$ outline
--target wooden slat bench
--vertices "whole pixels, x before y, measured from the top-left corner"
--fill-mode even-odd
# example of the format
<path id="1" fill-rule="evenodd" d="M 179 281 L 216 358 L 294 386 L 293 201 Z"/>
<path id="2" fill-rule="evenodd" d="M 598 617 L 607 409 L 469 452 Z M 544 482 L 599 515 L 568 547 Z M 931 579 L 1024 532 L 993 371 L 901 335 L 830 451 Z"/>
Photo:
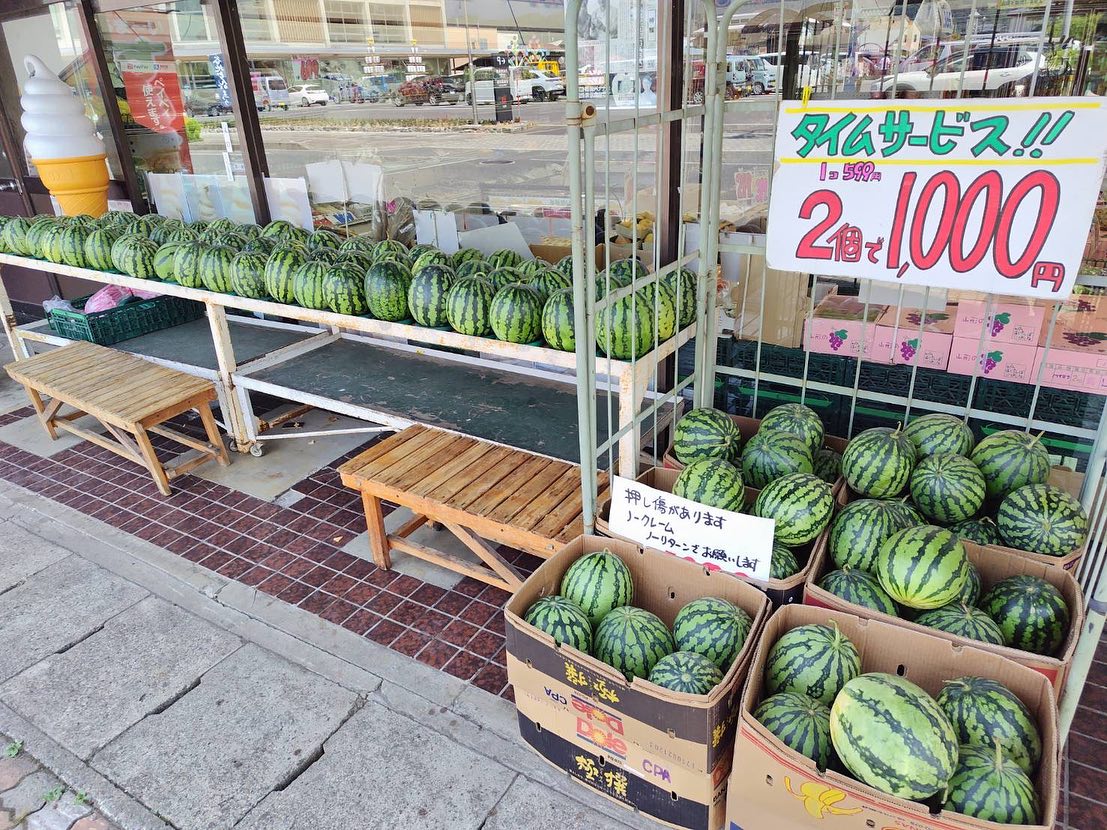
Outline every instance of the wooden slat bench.
<path id="1" fill-rule="evenodd" d="M 169 481 L 212 459 L 225 466 L 230 462 L 209 404 L 217 395 L 212 382 L 125 353 L 83 341 L 5 365 L 8 375 L 24 386 L 50 438 L 57 439 L 57 429 L 65 430 L 148 468 L 162 494 L 170 495 Z M 196 451 L 167 467 L 158 460 L 149 437 L 151 433 L 169 438 Z M 168 420 L 195 408 L 205 427 L 207 441 L 196 439 L 164 425 Z M 72 423 L 86 414 L 95 418 L 108 430 L 112 438 Z M 68 405 L 73 411 L 62 413 L 62 405 Z"/>
<path id="2" fill-rule="evenodd" d="M 340 467 L 343 484 L 361 492 L 367 521 L 370 548 L 375 564 L 389 570 L 394 549 L 510 591 L 521 586 L 522 578 L 488 542 L 504 544 L 546 559 L 583 531 L 580 470 L 578 465 L 466 436 L 417 425 L 390 436 Z M 476 564 L 406 538 L 428 521 L 440 524 L 464 543 L 484 564 Z M 408 508 L 416 515 L 390 535 L 385 529 L 381 503 L 383 499 Z M 602 474 L 601 490 L 606 488 L 607 477 Z"/>

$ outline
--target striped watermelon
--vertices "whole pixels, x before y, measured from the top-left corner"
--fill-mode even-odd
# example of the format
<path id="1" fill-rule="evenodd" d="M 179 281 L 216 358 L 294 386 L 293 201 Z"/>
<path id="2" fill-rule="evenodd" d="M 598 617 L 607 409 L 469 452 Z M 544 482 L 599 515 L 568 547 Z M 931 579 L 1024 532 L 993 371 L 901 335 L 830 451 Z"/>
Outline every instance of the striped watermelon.
<path id="1" fill-rule="evenodd" d="M 340 264 L 352 266 L 356 268 L 364 275 L 373 264 L 373 259 L 370 253 L 363 250 L 353 249 L 349 249 L 340 252 L 334 264 Z"/>
<path id="2" fill-rule="evenodd" d="M 937 697 L 937 702 L 949 719 L 962 745 L 971 745 L 986 749 L 994 747 L 997 741 L 1005 756 L 1014 762 L 1027 774 L 1031 774 L 1037 769 L 1042 753 L 1042 742 L 1035 720 L 1024 703 L 1003 684 L 995 680 L 972 676 L 965 676 L 946 682 Z"/>
<path id="3" fill-rule="evenodd" d="M 288 237 L 291 231 L 294 226 L 286 220 L 277 219 L 279 220 L 273 220 L 263 227 L 261 231 L 261 236 L 271 238 L 284 239 Z"/>
<path id="4" fill-rule="evenodd" d="M 393 322 L 401 321 L 408 317 L 407 296 L 412 277 L 408 267 L 399 261 L 388 259 L 378 259 L 366 273 L 364 287 L 370 313 L 378 319 Z"/>
<path id="5" fill-rule="evenodd" d="M 323 285 L 324 279 L 330 267 L 328 263 L 311 258 L 294 271 L 292 279 L 292 288 L 295 302 L 303 308 L 318 310 L 325 310 L 326 306 L 323 293 Z"/>
<path id="6" fill-rule="evenodd" d="M 683 416 L 677 424 L 674 432 L 673 453 L 679 461 L 686 464 L 704 459 L 717 458 L 730 461 L 738 461 L 741 438 L 739 429 L 735 421 L 719 410 L 704 407 L 693 410 Z"/>
<path id="7" fill-rule="evenodd" d="M 671 290 L 673 295 L 679 322 L 679 327 L 683 329 L 694 322 L 696 317 L 696 285 L 697 275 L 686 267 L 679 270 L 679 283 L 680 287 L 679 298 L 677 293 L 678 276 L 676 272 L 670 272 L 661 278 L 663 284 Z"/>
<path id="8" fill-rule="evenodd" d="M 230 289 L 236 296 L 258 299 L 267 299 L 264 275 L 268 257 L 261 253 L 242 252 L 233 258 L 230 265 Z"/>
<path id="9" fill-rule="evenodd" d="M 623 606 L 612 609 L 596 625 L 594 634 L 593 655 L 622 673 L 629 682 L 635 677 L 648 678 L 652 669 L 660 659 L 674 651 L 673 637 L 663 621 L 652 613 L 640 608 Z"/>
<path id="10" fill-rule="evenodd" d="M 236 232 L 249 241 L 260 238 L 260 234 L 261 230 L 259 226 L 253 223 L 239 223 L 236 227 Z"/>
<path id="11" fill-rule="evenodd" d="M 778 692 L 794 692 L 806 695 L 829 706 L 846 683 L 860 674 L 861 658 L 856 646 L 834 626 L 818 624 L 807 624 L 795 628 L 782 635 L 772 647 L 766 657 L 765 682 L 767 691 L 771 694 Z"/>
<path id="12" fill-rule="evenodd" d="M 523 260 L 523 256 L 514 250 L 506 249 L 501 249 L 488 256 L 487 260 L 493 268 L 498 268 L 507 267 L 512 268 L 520 264 Z"/>
<path id="13" fill-rule="evenodd" d="M 966 456 L 972 451 L 975 441 L 972 431 L 963 420 L 944 413 L 932 413 L 913 419 L 904 430 L 904 434 L 913 442 L 919 460 L 935 454 L 954 454 Z"/>
<path id="14" fill-rule="evenodd" d="M 1070 622 L 1070 611 L 1063 596 L 1056 587 L 1040 578 L 1024 574 L 1020 574 L 1005 579 L 994 585 L 981 599 L 980 606 L 997 624 L 1003 633 L 1005 645 L 1022 650 L 1048 656 L 1054 656 L 1066 640 Z"/>
<path id="15" fill-rule="evenodd" d="M 971 606 L 975 606 L 979 600 L 983 590 L 983 585 L 981 577 L 978 570 L 974 564 L 970 560 L 968 572 L 969 576 L 958 600 Z"/>
<path id="16" fill-rule="evenodd" d="M 799 562 L 791 549 L 778 541 L 774 540 L 772 548 L 770 572 L 770 580 L 782 580 L 790 578 L 799 572 L 801 568 Z"/>
<path id="17" fill-rule="evenodd" d="M 429 265 L 441 265 L 451 267 L 451 256 L 436 248 L 432 248 L 416 256 L 412 262 L 412 269 L 413 273 L 423 267 Z"/>
<path id="18" fill-rule="evenodd" d="M 801 436 L 792 433 L 763 429 L 751 437 L 743 449 L 741 455 L 741 468 L 744 482 L 750 487 L 761 489 L 777 478 L 793 473 L 813 473 L 813 466 L 810 448 Z"/>
<path id="19" fill-rule="evenodd" d="M 754 515 L 775 520 L 774 538 L 789 546 L 801 545 L 815 538 L 827 527 L 833 514 L 834 502 L 831 486 L 813 475 L 806 473 L 793 473 L 774 480 L 763 489 L 758 496 L 753 509 Z"/>
<path id="20" fill-rule="evenodd" d="M 182 242 L 168 242 L 159 246 L 154 258 L 154 271 L 159 279 L 171 281 L 175 280 L 175 262 L 178 251 L 188 243 Z"/>
<path id="21" fill-rule="evenodd" d="M 549 265 L 543 260 L 536 258 L 534 259 L 524 260 L 516 267 L 516 271 L 528 282 L 537 276 L 549 270 Z"/>
<path id="22" fill-rule="evenodd" d="M 309 259 L 328 265 L 332 265 L 336 263 L 343 257 L 343 253 L 336 248 L 324 247 L 320 247 L 308 252 Z"/>
<path id="23" fill-rule="evenodd" d="M 994 645 L 1003 645 L 1003 635 L 994 621 L 983 611 L 963 602 L 955 602 L 938 608 L 926 611 L 916 617 L 913 622 L 951 634 Z"/>
<path id="24" fill-rule="evenodd" d="M 713 662 L 697 653 L 685 651 L 678 651 L 661 658 L 654 666 L 648 676 L 650 682 L 667 689 L 678 692 L 696 695 L 706 695 L 723 680 L 723 675 Z"/>
<path id="25" fill-rule="evenodd" d="M 231 264 L 236 253 L 233 248 L 221 245 L 211 245 L 201 256 L 199 262 L 200 279 L 207 290 L 219 293 L 229 293 L 231 289 Z"/>
<path id="26" fill-rule="evenodd" d="M 863 571 L 847 567 L 829 572 L 818 583 L 819 587 L 850 603 L 893 616 L 898 616 L 895 603 L 874 577 Z"/>
<path id="27" fill-rule="evenodd" d="M 464 263 L 470 261 L 484 261 L 484 254 L 479 249 L 473 248 L 460 248 L 451 255 L 451 264 L 455 269 Z"/>
<path id="28" fill-rule="evenodd" d="M 86 241 L 91 234 L 89 229 L 81 225 L 74 224 L 63 229 L 58 240 L 58 245 L 61 263 L 75 268 L 84 268 L 86 264 L 84 249 Z"/>
<path id="29" fill-rule="evenodd" d="M 596 320 L 596 342 L 606 356 L 625 361 L 643 356 L 654 347 L 654 318 L 652 305 L 640 291 L 620 298 L 599 310 Z"/>
<path id="30" fill-rule="evenodd" d="M 653 308 L 653 320 L 657 342 L 663 342 L 674 336 L 677 330 L 678 326 L 675 292 L 663 283 L 656 282 L 643 288 L 638 291 Z"/>
<path id="31" fill-rule="evenodd" d="M 509 285 L 516 284 L 525 284 L 526 280 L 516 269 L 509 267 L 501 267 L 489 271 L 484 277 L 496 292 Z"/>
<path id="32" fill-rule="evenodd" d="M 420 268 L 414 272 L 408 292 L 408 305 L 412 318 L 420 325 L 430 327 L 444 327 L 449 325 L 446 313 L 448 292 L 455 280 L 452 267 L 441 264 L 435 264 Z"/>
<path id="33" fill-rule="evenodd" d="M 549 298 L 554 292 L 564 289 L 570 289 L 571 297 L 572 280 L 559 272 L 548 268 L 532 276 L 527 283 L 538 292 L 544 304 Z"/>
<path id="34" fill-rule="evenodd" d="M 999 530 L 994 521 L 988 517 L 964 521 L 951 526 L 950 529 L 964 541 L 970 541 L 982 545 L 996 545 L 1001 543 Z"/>
<path id="35" fill-rule="evenodd" d="M 307 247 L 310 254 L 322 249 L 326 248 L 338 250 L 343 240 L 338 234 L 324 228 L 312 232 L 307 241 Z"/>
<path id="36" fill-rule="evenodd" d="M 573 274 L 573 254 L 568 254 L 560 259 L 554 266 L 554 268 L 564 274 L 572 280 Z"/>
<path id="37" fill-rule="evenodd" d="M 575 351 L 575 325 L 572 287 L 553 291 L 543 306 L 541 321 L 542 334 L 545 340 L 552 348 L 564 351 Z"/>
<path id="38" fill-rule="evenodd" d="M 433 245 L 425 243 L 417 243 L 407 250 L 407 254 L 412 264 L 413 272 L 415 268 L 415 263 L 423 254 L 439 250 Z M 448 254 L 446 264 L 449 264 Z"/>
<path id="39" fill-rule="evenodd" d="M 899 525 L 899 529 L 924 525 L 927 523 L 917 509 L 907 501 L 907 496 L 900 499 L 889 500 L 889 505 L 894 514 Z"/>
<path id="40" fill-rule="evenodd" d="M 504 341 L 518 343 L 529 343 L 539 339 L 542 307 L 540 295 L 531 287 L 521 284 L 509 284 L 498 290 L 494 297 L 489 310 L 490 324 L 497 339 Z"/>
<path id="41" fill-rule="evenodd" d="M 618 280 L 625 285 L 631 284 L 632 280 L 639 279 L 649 274 L 649 269 L 639 257 L 628 257 L 610 262 L 608 268 L 613 280 Z"/>
<path id="42" fill-rule="evenodd" d="M 592 623 L 578 605 L 563 596 L 552 595 L 542 597 L 530 606 L 524 618 L 527 623 L 551 636 L 557 644 L 570 646 L 586 653 L 590 652 L 592 647 Z"/>
<path id="43" fill-rule="evenodd" d="M 824 447 L 816 451 L 813 457 L 813 472 L 821 479 L 832 484 L 836 482 L 840 475 L 841 463 L 841 454 L 833 450 Z"/>
<path id="44" fill-rule="evenodd" d="M 831 749 L 830 726 L 830 711 L 828 706 L 805 695 L 789 692 L 783 692 L 771 696 L 762 701 L 753 712 L 753 717 L 790 749 L 814 761 L 819 769 L 824 770 L 830 762 Z"/>
<path id="45" fill-rule="evenodd" d="M 711 507 L 733 511 L 740 511 L 744 500 L 744 487 L 740 471 L 733 465 L 720 459 L 705 459 L 688 465 L 680 473 L 674 483 L 672 491 L 674 495 Z"/>
<path id="46" fill-rule="evenodd" d="M 958 766 L 949 783 L 944 808 L 965 815 L 985 821 L 1018 825 L 1033 825 L 1038 823 L 1039 810 L 1037 796 L 1032 782 L 1027 774 L 998 747 L 961 746 L 959 752 Z"/>
<path id="47" fill-rule="evenodd" d="M 374 250 L 377 243 L 371 237 L 364 235 L 349 236 L 343 240 L 340 246 L 340 251 L 345 252 L 354 251 L 366 253 L 372 256 Z"/>
<path id="48" fill-rule="evenodd" d="M 62 236 L 69 226 L 60 222 L 50 227 L 42 236 L 40 245 L 43 258 L 52 263 L 59 264 L 62 262 Z"/>
<path id="49" fill-rule="evenodd" d="M 125 235 L 117 240 L 112 247 L 112 258 L 115 269 L 129 276 L 141 279 L 149 279 L 156 276 L 153 265 L 154 259 L 158 246 L 145 237 L 134 235 Z"/>
<path id="50" fill-rule="evenodd" d="M 861 495 L 876 498 L 896 497 L 907 485 L 916 459 L 914 445 L 900 430 L 883 427 L 876 427 L 864 431 L 851 439 L 842 457 L 842 474 L 851 489 Z"/>
<path id="51" fill-rule="evenodd" d="M 828 546 L 830 557 L 838 568 L 848 567 L 875 575 L 877 553 L 885 540 L 898 531 L 904 529 L 898 502 L 873 499 L 860 499 L 849 503 L 835 518 L 830 530 Z"/>
<path id="52" fill-rule="evenodd" d="M 111 248 L 120 235 L 116 230 L 105 228 L 101 228 L 92 231 L 86 239 L 84 247 L 84 255 L 86 267 L 101 271 L 110 271 L 114 268 L 111 256 Z"/>
<path id="53" fill-rule="evenodd" d="M 364 276 L 361 270 L 351 265 L 336 264 L 330 267 L 324 275 L 322 285 L 322 294 L 325 307 L 336 313 L 355 316 L 365 315 L 369 311 L 365 293 Z"/>
<path id="54" fill-rule="evenodd" d="M 992 434 L 983 439 L 971 453 L 970 458 L 981 469 L 987 485 L 987 498 L 992 499 L 1001 499 L 1018 488 L 1028 484 L 1043 484 L 1047 482 L 1051 466 L 1048 452 L 1038 438 L 1017 430 L 1004 430 Z"/>
<path id="55" fill-rule="evenodd" d="M 625 280 L 615 275 L 610 274 L 607 270 L 596 274 L 595 278 L 596 296 L 596 301 L 606 297 L 608 293 L 611 293 L 630 284 L 629 280 Z"/>
<path id="56" fill-rule="evenodd" d="M 456 268 L 456 275 L 459 279 L 467 277 L 478 276 L 485 276 L 493 269 L 486 261 L 478 259 L 470 259 L 462 262 Z"/>
<path id="57" fill-rule="evenodd" d="M 799 403 L 790 403 L 777 406 L 767 412 L 760 425 L 760 431 L 773 430 L 797 434 L 806 442 L 812 455 L 823 446 L 824 436 L 824 427 L 817 413 L 809 407 Z"/>
<path id="58" fill-rule="evenodd" d="M 955 454 L 933 454 L 921 460 L 911 473 L 909 484 L 912 500 L 921 513 L 929 520 L 944 525 L 952 524 L 969 519 L 979 511 L 984 502 L 986 485 L 983 475 L 974 463 L 964 456 Z"/>
<path id="59" fill-rule="evenodd" d="M 956 734 L 945 713 L 925 691 L 904 678 L 884 673 L 867 673 L 846 682 L 831 708 L 831 740 L 837 755 L 854 776 L 864 783 L 890 795 L 913 800 L 926 799 L 945 789 L 956 768 L 958 755 Z"/>
<path id="60" fill-rule="evenodd" d="M 307 261 L 305 252 L 295 247 L 283 247 L 277 249 L 268 257 L 264 271 L 265 290 L 267 294 L 280 303 L 291 304 L 295 302 L 295 296 L 293 288 L 293 278 L 296 271 Z"/>
<path id="61" fill-rule="evenodd" d="M 560 584 L 560 594 L 580 607 L 594 626 L 612 609 L 628 605 L 634 600 L 634 589 L 630 571 L 622 560 L 614 554 L 605 550 L 587 554 L 576 561 L 566 571 Z"/>
<path id="62" fill-rule="evenodd" d="M 199 241 L 184 243 L 178 250 L 174 257 L 173 266 L 173 280 L 183 286 L 193 288 L 202 288 L 203 284 L 200 274 L 200 261 L 207 249 L 206 245 Z"/>
<path id="63" fill-rule="evenodd" d="M 447 306 L 446 313 L 449 324 L 458 333 L 473 336 L 485 336 L 491 331 L 490 311 L 495 292 L 490 284 L 481 277 L 458 278 L 447 294 Z"/>
<path id="64" fill-rule="evenodd" d="M 11 217 L 0 233 L 0 246 L 6 252 L 18 255 L 29 255 L 29 248 L 27 244 L 26 236 L 30 228 L 30 222 L 22 217 Z M 109 270 L 111 261 L 107 267 L 99 270 Z"/>
<path id="65" fill-rule="evenodd" d="M 24 245 L 28 256 L 39 259 L 44 259 L 43 244 L 46 236 L 53 231 L 57 224 L 57 217 L 42 215 L 33 218 L 26 232 Z M 130 232 L 126 235 L 133 237 L 141 237 L 142 233 Z"/>
<path id="66" fill-rule="evenodd" d="M 920 526 L 899 531 L 884 541 L 879 550 L 876 563 L 876 575 L 881 585 L 894 600 L 907 607 L 924 610 L 941 607 L 960 598 L 969 577 L 969 564 L 964 547 L 956 536 L 948 530 L 933 526 Z"/>
<path id="67" fill-rule="evenodd" d="M 712 597 L 702 597 L 685 604 L 674 618 L 673 631 L 677 650 L 705 656 L 725 674 L 735 659 L 740 653 L 752 628 L 752 620 L 746 612 L 724 599 Z"/>
<path id="68" fill-rule="evenodd" d="M 1087 515 L 1078 500 L 1060 488 L 1047 484 L 1031 484 L 1016 489 L 1004 498 L 998 510 L 997 519 L 998 531 L 1007 546 L 1047 556 L 1062 556 L 1082 548 L 1087 537 L 1088 525 Z"/>
<path id="69" fill-rule="evenodd" d="M 185 226 L 178 228 L 174 228 L 163 234 L 163 244 L 174 242 L 189 242 L 198 241 L 199 235 L 192 227 Z"/>
<path id="70" fill-rule="evenodd" d="M 407 247 L 397 240 L 393 239 L 387 239 L 377 242 L 373 247 L 373 254 L 375 260 L 381 259 L 387 256 L 394 255 L 406 258 L 408 251 Z"/>

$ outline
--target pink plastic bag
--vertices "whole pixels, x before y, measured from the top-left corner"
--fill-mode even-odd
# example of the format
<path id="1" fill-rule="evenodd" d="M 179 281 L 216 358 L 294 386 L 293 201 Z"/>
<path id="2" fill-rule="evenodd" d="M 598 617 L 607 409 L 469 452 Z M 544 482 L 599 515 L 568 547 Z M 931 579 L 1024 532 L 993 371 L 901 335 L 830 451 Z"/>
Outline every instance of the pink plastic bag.
<path id="1" fill-rule="evenodd" d="M 142 289 L 127 289 L 136 297 L 143 299 L 151 299 L 162 296 L 160 293 L 153 291 Z"/>
<path id="2" fill-rule="evenodd" d="M 132 295 L 130 290 L 124 287 L 113 285 L 107 285 L 89 297 L 85 303 L 83 311 L 89 313 L 103 311 L 114 308 L 130 299 Z"/>

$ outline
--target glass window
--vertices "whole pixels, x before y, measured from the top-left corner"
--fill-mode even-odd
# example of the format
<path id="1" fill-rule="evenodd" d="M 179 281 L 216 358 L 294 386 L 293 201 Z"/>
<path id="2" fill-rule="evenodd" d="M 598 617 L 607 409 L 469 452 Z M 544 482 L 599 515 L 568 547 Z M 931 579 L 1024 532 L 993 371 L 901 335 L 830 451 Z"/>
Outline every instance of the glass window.
<path id="1" fill-rule="evenodd" d="M 409 6 L 413 42 L 422 45 L 442 45 L 445 41 L 445 28 L 442 8 L 438 6 L 429 6 L 413 4 Z"/>
<path id="2" fill-rule="evenodd" d="M 379 43 L 407 43 L 409 39 L 407 32 L 407 24 L 404 5 L 400 3 L 369 3 L 373 37 Z"/>
<path id="3" fill-rule="evenodd" d="M 363 0 L 325 0 L 324 7 L 327 19 L 328 38 L 331 43 L 350 43 L 362 45 L 370 35 L 367 5 Z"/>

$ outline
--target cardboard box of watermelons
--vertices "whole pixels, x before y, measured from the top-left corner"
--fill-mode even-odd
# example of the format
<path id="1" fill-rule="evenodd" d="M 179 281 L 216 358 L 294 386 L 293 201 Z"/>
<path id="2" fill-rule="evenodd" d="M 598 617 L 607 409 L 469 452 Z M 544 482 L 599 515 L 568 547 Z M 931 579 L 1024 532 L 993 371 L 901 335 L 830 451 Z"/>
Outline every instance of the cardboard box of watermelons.
<path id="1" fill-rule="evenodd" d="M 743 445 L 760 430 L 761 419 L 735 415 L 728 415 L 738 426 Z M 840 454 L 844 451 L 848 443 L 848 439 L 827 435 L 824 439 L 824 446 Z M 685 465 L 677 459 L 673 451 L 673 443 L 671 442 L 663 457 L 663 466 L 670 469 L 681 470 Z M 841 483 L 840 477 L 836 485 Z"/>
<path id="2" fill-rule="evenodd" d="M 960 646 L 970 646 L 1006 657 L 1043 674 L 1050 681 L 1060 698 L 1074 656 L 1084 619 L 1084 602 L 1080 586 L 1067 571 L 1019 556 L 1013 556 L 1003 549 L 963 542 L 968 557 L 980 575 L 982 583 L 982 595 L 998 582 L 1015 575 L 1028 575 L 1043 579 L 1059 589 L 1070 611 L 1070 623 L 1062 643 L 1055 655 L 1047 656 L 1012 648 L 988 644 L 944 632 L 851 603 L 818 586 L 819 581 L 836 567 L 830 557 L 827 540 L 823 539 L 814 552 L 813 561 L 804 590 L 804 604 L 838 610 L 949 640 Z"/>
<path id="3" fill-rule="evenodd" d="M 816 540 L 792 550 L 801 566 L 795 574 L 785 579 L 771 579 L 765 582 L 750 581 L 755 585 L 765 591 L 774 608 L 781 605 L 801 601 L 803 594 L 803 587 L 814 558 L 813 552 L 818 542 L 829 531 L 825 530 Z M 636 480 L 655 489 L 671 493 L 679 471 L 665 468 L 651 467 L 639 475 Z M 600 502 L 596 524 L 597 533 L 633 543 L 633 540 L 620 536 L 612 531 L 609 522 L 611 505 L 609 493 Z M 745 505 L 752 505 L 760 491 L 748 486 L 745 490 Z"/>
<path id="4" fill-rule="evenodd" d="M 820 770 L 813 761 L 787 747 L 752 716 L 766 694 L 763 681 L 767 653 L 785 632 L 804 624 L 833 624 L 854 643 L 860 653 L 863 673 L 883 672 L 904 677 L 936 697 L 946 682 L 964 676 L 986 677 L 1002 683 L 1024 703 L 1036 720 L 1043 747 L 1041 763 L 1032 779 L 1039 801 L 1039 823 L 1031 827 L 1052 828 L 1057 815 L 1059 759 L 1055 696 L 1052 687 L 1042 675 L 998 655 L 897 626 L 824 609 L 795 605 L 782 608 L 768 621 L 752 663 L 741 707 L 735 751 L 736 762 L 728 786 L 727 826 L 732 830 L 810 830 L 829 818 L 833 827 L 843 830 L 994 830 L 1010 826 L 979 820 L 943 808 L 938 797 L 926 804 L 888 795 L 834 769 Z"/>

